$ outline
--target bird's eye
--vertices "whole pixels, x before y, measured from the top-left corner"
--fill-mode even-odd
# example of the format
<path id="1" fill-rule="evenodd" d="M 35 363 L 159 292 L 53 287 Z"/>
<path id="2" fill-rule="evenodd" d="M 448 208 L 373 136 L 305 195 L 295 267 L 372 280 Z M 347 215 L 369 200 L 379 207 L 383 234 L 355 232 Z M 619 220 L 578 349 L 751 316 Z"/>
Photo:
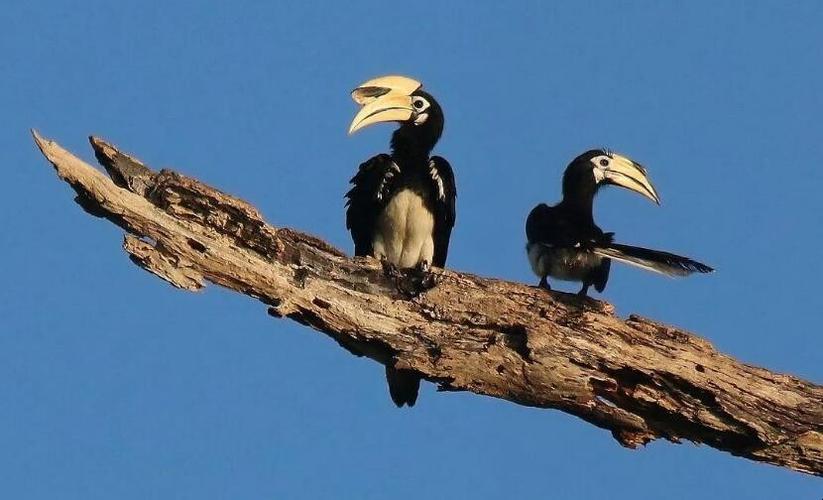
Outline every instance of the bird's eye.
<path id="1" fill-rule="evenodd" d="M 424 101 L 421 99 L 416 99 L 413 104 L 416 109 L 422 109 L 425 105 L 425 101 Z"/>
<path id="2" fill-rule="evenodd" d="M 606 159 L 604 158 L 599 161 L 600 166 L 605 167 L 609 165 L 609 161 Z"/>

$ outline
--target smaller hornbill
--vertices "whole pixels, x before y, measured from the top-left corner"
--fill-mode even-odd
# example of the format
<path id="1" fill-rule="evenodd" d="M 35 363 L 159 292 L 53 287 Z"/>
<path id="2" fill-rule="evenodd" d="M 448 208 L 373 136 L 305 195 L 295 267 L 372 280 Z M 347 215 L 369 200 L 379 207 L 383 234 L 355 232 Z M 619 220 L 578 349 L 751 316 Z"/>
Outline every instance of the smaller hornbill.
<path id="1" fill-rule="evenodd" d="M 595 223 L 593 217 L 593 200 L 600 188 L 606 185 L 616 185 L 639 193 L 659 205 L 659 196 L 648 178 L 646 170 L 639 164 L 625 157 L 606 150 L 590 150 L 575 158 L 565 170 L 562 182 L 562 200 L 553 207 L 540 203 L 529 214 L 526 222 L 527 252 L 532 271 L 540 278 L 539 287 L 549 289 L 548 275 L 559 280 L 583 282 L 579 295 L 585 296 L 592 284 L 598 292 L 604 291 L 609 275 L 611 259 L 669 276 L 685 276 L 695 272 L 704 273 L 714 272 L 711 267 L 683 256 L 661 251 L 614 243 L 612 232 L 603 232 Z"/>
<path id="2" fill-rule="evenodd" d="M 445 267 L 451 231 L 455 223 L 456 184 L 452 168 L 444 158 L 429 155 L 442 134 L 444 123 L 443 111 L 432 95 L 422 90 L 422 84 L 410 78 L 391 75 L 368 80 L 352 91 L 352 97 L 361 108 L 352 121 L 349 130 L 350 134 L 370 125 L 383 122 L 399 122 L 399 127 L 391 137 L 391 154 L 379 154 L 362 163 L 351 181 L 352 186 L 347 195 L 346 225 L 354 242 L 356 256 L 371 256 L 381 259 L 390 267 L 404 269 L 413 268 L 426 274 L 429 266 Z M 386 363 L 386 376 L 392 401 L 399 407 L 415 405 L 421 380 L 418 372 L 394 368 L 390 359 Z"/>

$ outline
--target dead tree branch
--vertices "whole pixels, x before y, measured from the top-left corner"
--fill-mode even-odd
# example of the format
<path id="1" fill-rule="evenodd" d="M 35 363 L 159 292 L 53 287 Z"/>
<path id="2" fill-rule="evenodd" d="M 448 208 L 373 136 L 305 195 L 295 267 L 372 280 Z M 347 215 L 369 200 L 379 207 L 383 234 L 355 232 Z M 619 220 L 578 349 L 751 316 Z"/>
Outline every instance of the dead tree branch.
<path id="1" fill-rule="evenodd" d="M 534 289 L 529 286 L 436 269 L 437 287 L 411 299 L 402 290 L 402 278 L 388 276 L 373 259 L 352 259 L 315 237 L 291 229 L 272 227 L 251 205 L 190 178 L 168 170 L 156 172 L 102 140 L 90 138 L 97 157 L 111 178 L 34 132 L 36 144 L 62 177 L 77 193 L 76 201 L 89 213 L 109 220 L 127 231 L 123 247 L 135 263 L 177 287 L 194 291 L 211 282 L 261 300 L 273 316 L 288 318 L 327 334 L 350 352 L 400 367 L 415 370 L 444 390 L 466 390 L 528 406 L 559 409 L 607 430 L 623 445 L 632 448 L 658 438 L 704 443 L 732 454 L 817 475 L 823 475 L 823 387 L 797 378 L 750 366 L 717 352 L 709 342 L 685 331 L 636 316 L 620 319 L 609 304 Z"/>

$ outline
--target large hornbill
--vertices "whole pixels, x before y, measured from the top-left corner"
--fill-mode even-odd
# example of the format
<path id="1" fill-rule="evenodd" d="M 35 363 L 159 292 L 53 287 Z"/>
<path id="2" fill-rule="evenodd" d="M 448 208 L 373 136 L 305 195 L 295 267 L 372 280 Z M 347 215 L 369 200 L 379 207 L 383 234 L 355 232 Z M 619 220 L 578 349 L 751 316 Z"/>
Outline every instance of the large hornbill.
<path id="1" fill-rule="evenodd" d="M 429 265 L 445 267 L 450 236 L 455 220 L 456 189 L 453 171 L 445 159 L 430 155 L 444 128 L 444 117 L 441 107 L 431 95 L 421 89 L 421 83 L 409 78 L 398 76 L 385 76 L 365 82 L 352 92 L 352 98 L 362 107 L 351 123 L 349 133 L 353 133 L 369 125 L 382 122 L 399 122 L 400 126 L 393 134 L 391 141 L 391 154 L 379 154 L 361 164 L 357 173 L 350 181 L 353 186 L 347 194 L 346 223 L 354 242 L 356 255 L 377 257 L 398 268 L 417 268 L 425 272 Z M 399 407 L 415 405 L 421 378 L 416 372 L 394 368 L 389 361 L 386 365 L 386 376 L 392 401 Z"/>
<path id="2" fill-rule="evenodd" d="M 603 232 L 593 221 L 593 199 L 603 185 L 617 185 L 639 193 L 660 205 L 660 199 L 641 165 L 625 157 L 606 150 L 590 150 L 575 158 L 565 170 L 562 183 L 562 200 L 553 207 L 540 203 L 530 213 L 526 221 L 527 251 L 532 270 L 540 279 L 539 286 L 550 290 L 547 275 L 560 280 L 583 282 L 580 296 L 585 296 L 592 284 L 599 293 L 605 289 L 612 259 L 669 276 L 685 276 L 694 272 L 709 273 L 713 271 L 711 267 L 688 258 L 666 252 L 613 243 L 613 233 Z"/>

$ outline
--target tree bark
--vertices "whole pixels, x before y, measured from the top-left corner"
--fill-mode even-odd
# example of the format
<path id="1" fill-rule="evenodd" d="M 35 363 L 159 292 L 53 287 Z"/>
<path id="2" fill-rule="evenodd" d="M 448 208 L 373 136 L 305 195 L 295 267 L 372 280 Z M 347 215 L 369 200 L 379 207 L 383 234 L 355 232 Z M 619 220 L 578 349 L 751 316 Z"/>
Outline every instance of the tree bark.
<path id="1" fill-rule="evenodd" d="M 101 139 L 90 138 L 95 154 L 111 178 L 34 132 L 35 142 L 61 178 L 77 192 L 76 201 L 90 214 L 108 219 L 127 231 L 123 247 L 136 264 L 179 288 L 195 291 L 210 282 L 256 298 L 268 305 L 270 315 L 293 320 L 327 334 L 351 353 L 417 372 L 444 391 L 460 390 L 500 398 L 526 406 L 559 409 L 609 431 L 619 443 L 632 449 L 658 438 L 704 443 L 738 456 L 823 476 L 823 387 L 803 380 L 745 364 L 717 351 L 708 341 L 685 331 L 634 315 L 625 320 L 615 316 L 611 304 L 449 270 L 432 269 L 436 285 L 420 293 L 412 274 L 387 270 L 373 259 L 351 258 L 317 238 L 295 230 L 270 226 L 250 204 L 171 170 L 154 171 Z"/>

